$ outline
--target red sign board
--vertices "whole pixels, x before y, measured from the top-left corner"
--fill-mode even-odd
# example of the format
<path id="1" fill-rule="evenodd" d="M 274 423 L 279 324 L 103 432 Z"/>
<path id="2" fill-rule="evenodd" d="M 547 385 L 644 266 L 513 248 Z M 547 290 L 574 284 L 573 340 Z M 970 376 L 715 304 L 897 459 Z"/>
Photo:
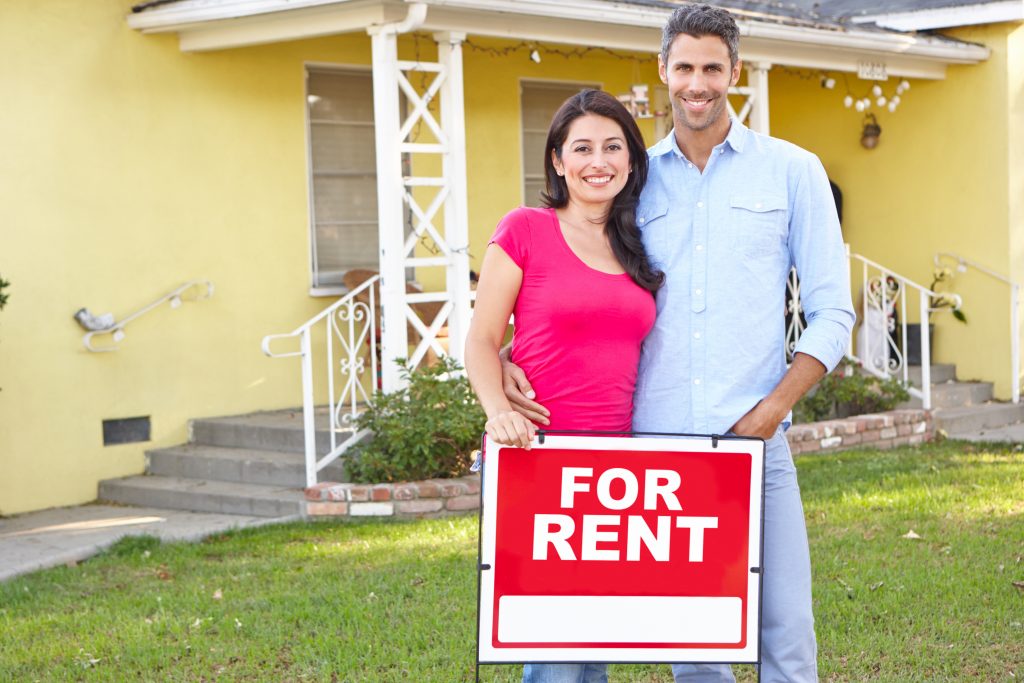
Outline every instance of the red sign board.
<path id="1" fill-rule="evenodd" d="M 694 438 L 623 438 L 550 435 L 529 450 L 485 444 L 481 533 L 480 662 L 604 661 L 757 662 L 761 540 L 761 512 L 764 445 L 761 440 Z"/>

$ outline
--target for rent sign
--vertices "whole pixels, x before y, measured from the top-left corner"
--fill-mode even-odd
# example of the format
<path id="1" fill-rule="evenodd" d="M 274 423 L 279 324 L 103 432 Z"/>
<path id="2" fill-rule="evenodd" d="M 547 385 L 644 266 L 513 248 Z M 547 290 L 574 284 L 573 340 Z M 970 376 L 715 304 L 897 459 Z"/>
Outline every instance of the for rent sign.
<path id="1" fill-rule="evenodd" d="M 757 662 L 761 540 L 761 512 L 764 445 L 761 440 L 694 438 L 632 438 L 549 436 L 529 451 L 486 444 L 482 520 L 479 660 L 483 662 L 540 661 Z"/>

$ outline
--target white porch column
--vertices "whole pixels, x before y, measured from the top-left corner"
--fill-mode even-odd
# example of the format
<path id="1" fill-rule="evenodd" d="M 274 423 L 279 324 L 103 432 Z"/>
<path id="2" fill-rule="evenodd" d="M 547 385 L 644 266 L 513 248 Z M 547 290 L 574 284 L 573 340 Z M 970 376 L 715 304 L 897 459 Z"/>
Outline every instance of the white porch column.
<path id="1" fill-rule="evenodd" d="M 377 182 L 377 193 L 380 259 L 379 263 L 382 318 L 381 351 L 382 390 L 389 393 L 402 386 L 395 358 L 405 358 L 408 354 L 408 341 L 405 314 L 405 297 L 403 199 L 405 193 L 402 176 L 399 133 L 400 129 L 397 42 L 395 32 L 387 27 L 371 30 Z"/>
<path id="2" fill-rule="evenodd" d="M 443 173 L 449 192 L 444 209 L 445 240 L 451 248 L 452 256 L 447 268 L 446 281 L 449 299 L 453 307 L 448 319 L 449 335 L 449 351 L 460 363 L 464 363 L 464 345 L 471 315 L 470 300 L 468 216 L 462 43 L 465 39 L 465 33 L 446 32 L 434 35 L 438 45 L 439 62 L 446 71 L 446 81 L 441 90 L 441 124 L 447 140 L 447 152 L 443 158 Z"/>
<path id="3" fill-rule="evenodd" d="M 773 66 L 767 62 L 756 62 L 747 65 L 747 77 L 748 85 L 753 89 L 752 98 L 752 107 L 749 120 L 749 127 L 753 130 L 766 135 L 770 134 L 769 113 L 769 98 L 768 73 Z"/>

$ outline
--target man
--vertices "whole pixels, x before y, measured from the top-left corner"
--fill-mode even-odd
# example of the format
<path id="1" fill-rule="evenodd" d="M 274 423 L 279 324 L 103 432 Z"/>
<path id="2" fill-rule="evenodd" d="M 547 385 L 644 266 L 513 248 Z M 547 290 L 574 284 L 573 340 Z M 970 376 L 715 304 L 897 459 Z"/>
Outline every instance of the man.
<path id="1" fill-rule="evenodd" d="M 658 71 L 671 96 L 674 124 L 672 133 L 649 150 L 651 172 L 636 215 L 648 255 L 668 276 L 657 296 L 658 321 L 644 343 L 634 405 L 633 430 L 709 434 L 728 432 L 766 439 L 762 645 L 761 679 L 764 683 L 817 681 L 808 544 L 795 469 L 784 433 L 793 404 L 842 359 L 854 321 L 845 253 L 828 179 L 817 157 L 791 144 L 749 130 L 727 115 L 727 89 L 739 79 L 738 28 L 729 12 L 706 5 L 683 5 L 674 11 L 664 29 Z M 785 364 L 783 323 L 785 282 L 790 266 L 795 265 L 801 279 L 801 296 L 808 323 L 789 369 Z M 540 425 L 547 421 L 519 368 L 505 363 L 505 388 L 514 406 Z M 676 681 L 722 682 L 735 680 L 727 665 L 672 665 Z M 565 681 L 583 681 L 582 665 L 559 665 Z"/>

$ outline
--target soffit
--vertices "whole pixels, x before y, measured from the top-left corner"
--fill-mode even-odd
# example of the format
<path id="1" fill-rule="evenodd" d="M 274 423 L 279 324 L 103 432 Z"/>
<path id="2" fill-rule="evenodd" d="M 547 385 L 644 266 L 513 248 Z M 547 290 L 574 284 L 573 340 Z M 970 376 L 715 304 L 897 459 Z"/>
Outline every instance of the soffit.
<path id="1" fill-rule="evenodd" d="M 183 51 L 213 50 L 355 32 L 403 19 L 412 3 L 395 0 L 182 0 L 153 7 L 128 16 L 129 26 L 144 32 L 177 32 Z M 974 64 L 989 56 L 984 46 L 937 37 L 905 34 L 869 26 L 846 26 L 804 18 L 765 14 L 761 9 L 733 8 L 742 32 L 741 53 L 745 60 L 842 71 L 856 71 L 860 61 L 884 62 L 890 74 L 904 77 L 943 78 L 947 64 Z M 565 0 L 555 3 L 538 0 L 422 0 L 427 7 L 426 21 L 418 30 L 459 32 L 474 35 L 655 53 L 660 43 L 660 29 L 675 3 L 663 2 L 588 0 Z"/>

